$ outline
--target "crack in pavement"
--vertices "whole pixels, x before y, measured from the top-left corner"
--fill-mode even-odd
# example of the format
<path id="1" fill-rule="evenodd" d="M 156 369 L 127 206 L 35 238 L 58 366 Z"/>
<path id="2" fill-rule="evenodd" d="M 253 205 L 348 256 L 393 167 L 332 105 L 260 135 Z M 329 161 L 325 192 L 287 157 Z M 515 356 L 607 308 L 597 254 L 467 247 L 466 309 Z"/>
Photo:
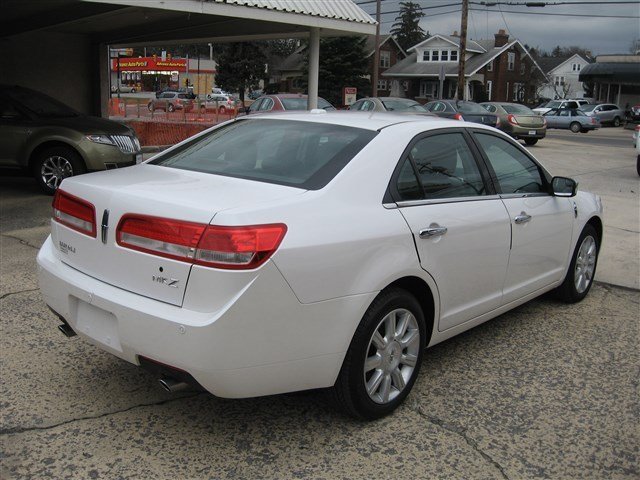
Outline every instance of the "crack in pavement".
<path id="1" fill-rule="evenodd" d="M 478 453 L 498 470 L 504 479 L 509 480 L 509 478 L 505 471 L 504 467 L 503 467 L 489 455 L 479 448 L 478 443 L 467 434 L 467 429 L 448 424 L 441 420 L 435 417 L 433 417 L 423 412 L 418 405 L 414 411 L 429 422 L 449 432 L 457 435 L 464 439 L 464 440 L 472 449 Z"/>
<path id="2" fill-rule="evenodd" d="M 24 293 L 39 291 L 39 288 L 35 288 L 33 289 L 29 289 L 15 292 L 11 292 L 4 294 L 1 297 L 0 295 L 0 300 L 2 300 L 10 296 L 11 296 Z"/>
<path id="3" fill-rule="evenodd" d="M 45 426 L 27 427 L 23 428 L 19 427 L 9 428 L 0 428 L 0 435 L 5 435 L 20 434 L 35 431 L 45 431 L 77 422 L 86 420 L 101 419 L 113 415 L 130 411 L 138 408 L 152 406 L 158 406 L 185 399 L 194 398 L 198 396 L 207 394 L 207 392 L 200 392 L 190 395 L 185 395 L 175 398 L 143 404 L 136 405 L 123 409 L 91 416 L 70 419 L 56 424 Z"/>
<path id="4" fill-rule="evenodd" d="M 40 249 L 40 246 L 36 246 L 32 244 L 27 241 L 15 236 L 6 234 L 7 233 L 2 233 L 1 236 L 19 241 L 22 244 L 38 250 Z"/>

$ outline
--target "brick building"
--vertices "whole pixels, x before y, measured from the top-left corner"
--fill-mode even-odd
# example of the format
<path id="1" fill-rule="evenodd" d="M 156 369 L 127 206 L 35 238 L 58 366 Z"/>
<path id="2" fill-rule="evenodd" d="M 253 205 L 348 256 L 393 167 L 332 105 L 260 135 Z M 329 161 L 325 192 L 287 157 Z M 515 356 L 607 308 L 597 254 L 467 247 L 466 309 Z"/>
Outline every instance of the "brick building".
<path id="1" fill-rule="evenodd" d="M 378 74 L 377 96 L 390 96 L 392 88 L 393 79 L 383 78 L 382 74 L 401 60 L 405 59 L 407 55 L 392 35 L 381 35 L 380 40 L 380 45 L 379 49 L 380 53 L 379 67 Z M 375 55 L 375 35 L 367 36 L 366 50 L 369 61 L 369 70 L 373 77 L 373 71 Z"/>
<path id="2" fill-rule="evenodd" d="M 464 98 L 470 100 L 481 102 L 486 100 L 530 103 L 536 100 L 536 87 L 545 80 L 545 75 L 521 42 L 516 39 L 510 40 L 508 34 L 501 29 L 492 40 L 468 40 L 466 49 L 465 80 Z M 382 74 L 382 78 L 396 79 L 410 82 L 406 96 L 415 98 L 419 101 L 426 102 L 436 98 L 455 98 L 457 86 L 460 40 L 456 33 L 452 35 L 434 35 L 409 49 L 410 55 Z M 443 92 L 439 92 L 439 76 L 444 75 Z"/>

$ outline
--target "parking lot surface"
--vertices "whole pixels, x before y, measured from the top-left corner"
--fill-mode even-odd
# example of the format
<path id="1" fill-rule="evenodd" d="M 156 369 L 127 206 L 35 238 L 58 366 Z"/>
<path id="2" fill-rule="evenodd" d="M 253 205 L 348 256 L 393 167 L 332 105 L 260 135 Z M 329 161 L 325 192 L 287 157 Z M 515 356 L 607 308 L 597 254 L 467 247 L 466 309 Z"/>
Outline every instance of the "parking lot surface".
<path id="1" fill-rule="evenodd" d="M 639 184 L 629 130 L 605 129 L 585 135 L 554 131 L 530 150 L 556 174 L 573 176 L 583 188 L 602 194 L 605 205 L 605 241 L 595 286 L 582 304 L 565 305 L 545 296 L 428 350 L 419 379 L 404 405 L 392 416 L 370 423 L 354 421 L 334 411 L 321 391 L 244 400 L 223 400 L 199 391 L 165 394 L 153 376 L 76 338 L 68 339 L 56 330 L 59 321 L 47 310 L 37 289 L 35 255 L 48 234 L 51 198 L 42 196 L 31 178 L 0 177 L 0 372 L 0 478 L 197 479 L 201 478 L 282 479 L 436 478 L 501 479 L 541 478 L 566 479 L 633 479 L 640 477 L 640 361 L 639 224 Z"/>

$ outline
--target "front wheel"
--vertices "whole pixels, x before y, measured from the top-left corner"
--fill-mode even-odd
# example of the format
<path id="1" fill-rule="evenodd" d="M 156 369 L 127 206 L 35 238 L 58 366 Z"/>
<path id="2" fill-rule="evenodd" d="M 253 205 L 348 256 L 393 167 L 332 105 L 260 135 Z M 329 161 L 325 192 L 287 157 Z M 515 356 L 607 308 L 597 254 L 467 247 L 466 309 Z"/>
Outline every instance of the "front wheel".
<path id="1" fill-rule="evenodd" d="M 44 192 L 52 196 L 65 178 L 80 174 L 85 173 L 86 169 L 83 161 L 79 154 L 69 147 L 60 146 L 48 148 L 40 152 L 34 163 L 33 172 L 38 183 Z"/>
<path id="2" fill-rule="evenodd" d="M 534 138 L 525 138 L 524 140 L 526 145 L 531 146 L 535 145 L 538 141 L 538 139 Z"/>
<path id="3" fill-rule="evenodd" d="M 575 303 L 580 301 L 586 297 L 592 285 L 596 270 L 599 251 L 599 239 L 594 226 L 587 224 L 583 230 L 579 238 L 565 279 L 562 285 L 556 289 L 557 296 L 562 300 L 568 303 Z"/>
<path id="4" fill-rule="evenodd" d="M 403 289 L 391 288 L 380 293 L 367 310 L 356 331 L 346 355 L 339 375 L 332 392 L 333 396 L 340 408 L 350 415 L 363 419 L 376 419 L 389 414 L 399 406 L 409 393 L 418 375 L 426 342 L 425 322 L 422 310 L 415 297 Z"/>
<path id="5" fill-rule="evenodd" d="M 574 133 L 578 133 L 580 132 L 582 127 L 581 126 L 579 122 L 573 122 L 572 124 L 571 122 L 569 129 Z"/>
<path id="6" fill-rule="evenodd" d="M 613 126 L 615 127 L 619 127 L 621 123 L 621 121 L 619 117 L 615 117 L 613 121 Z"/>

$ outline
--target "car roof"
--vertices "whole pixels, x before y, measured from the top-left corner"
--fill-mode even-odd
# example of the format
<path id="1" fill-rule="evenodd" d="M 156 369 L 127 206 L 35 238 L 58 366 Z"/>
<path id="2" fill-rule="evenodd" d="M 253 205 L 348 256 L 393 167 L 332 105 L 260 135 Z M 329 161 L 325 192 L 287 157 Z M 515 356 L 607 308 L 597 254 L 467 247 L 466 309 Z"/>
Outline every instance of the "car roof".
<path id="1" fill-rule="evenodd" d="M 350 111 L 326 111 L 318 109 L 310 112 L 282 112 L 264 113 L 243 117 L 238 117 L 238 121 L 249 119 L 263 120 L 270 119 L 288 120 L 332 124 L 375 131 L 398 124 L 409 123 L 415 124 L 422 123 L 430 129 L 470 126 L 481 128 L 482 125 L 443 118 L 435 116 L 419 115 L 408 115 L 386 112 L 378 112 L 370 111 L 366 112 Z"/>

